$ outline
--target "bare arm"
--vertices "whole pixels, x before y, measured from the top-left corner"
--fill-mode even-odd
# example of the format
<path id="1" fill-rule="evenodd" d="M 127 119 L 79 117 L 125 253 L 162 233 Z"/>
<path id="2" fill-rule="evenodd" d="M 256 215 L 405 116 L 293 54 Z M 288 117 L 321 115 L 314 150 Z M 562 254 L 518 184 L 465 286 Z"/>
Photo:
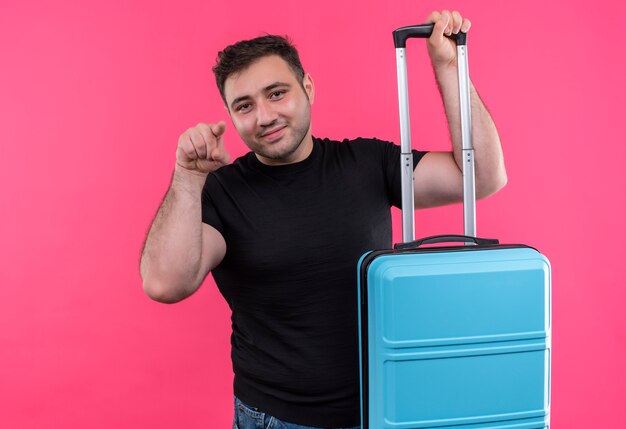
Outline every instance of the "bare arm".
<path id="1" fill-rule="evenodd" d="M 463 20 L 458 12 L 432 12 L 428 20 L 436 24 L 428 44 L 429 52 L 442 97 L 449 126 L 453 149 L 453 152 L 433 152 L 426 155 L 420 162 L 414 171 L 415 185 L 415 202 L 416 208 L 432 207 L 462 201 L 462 150 L 460 116 L 460 104 L 458 88 L 458 76 L 455 43 L 443 35 L 461 31 L 468 32 L 470 25 L 469 19 Z M 472 136 L 475 153 L 476 198 L 484 198 L 496 192 L 506 184 L 507 178 L 499 136 L 492 118 L 472 83 L 470 81 L 470 99 L 472 119 Z"/>
<path id="2" fill-rule="evenodd" d="M 223 237 L 215 228 L 202 223 L 201 200 L 201 192 L 208 173 L 215 170 L 228 162 L 229 155 L 223 148 L 221 137 L 225 126 L 221 123 L 213 125 L 200 124 L 181 135 L 177 151 L 177 162 L 170 187 L 155 217 L 145 242 L 141 258 L 140 267 L 144 290 L 151 298 L 161 302 L 173 303 L 182 300 L 196 291 L 210 270 L 217 266 L 225 256 L 226 244 Z"/>

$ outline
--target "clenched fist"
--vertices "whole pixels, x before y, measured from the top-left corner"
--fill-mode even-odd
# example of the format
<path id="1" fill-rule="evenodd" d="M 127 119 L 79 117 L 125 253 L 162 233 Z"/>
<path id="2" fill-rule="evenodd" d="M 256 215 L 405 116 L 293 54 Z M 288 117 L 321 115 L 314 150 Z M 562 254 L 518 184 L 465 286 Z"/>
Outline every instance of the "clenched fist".
<path id="1" fill-rule="evenodd" d="M 221 121 L 213 124 L 200 123 L 194 127 L 190 128 L 179 137 L 176 155 L 177 168 L 181 168 L 189 172 L 197 174 L 205 175 L 216 170 L 225 165 L 230 161 L 230 154 L 225 150 L 222 137 L 226 128 L 225 122 Z"/>
<path id="2" fill-rule="evenodd" d="M 433 66 L 436 68 L 451 66 L 456 66 L 456 55 L 457 57 L 456 43 L 447 36 L 461 32 L 467 33 L 470 29 L 471 23 L 468 18 L 463 18 L 458 11 L 452 11 L 444 10 L 440 12 L 435 11 L 430 14 L 427 21 L 435 24 L 432 34 L 428 41 L 427 45 Z"/>

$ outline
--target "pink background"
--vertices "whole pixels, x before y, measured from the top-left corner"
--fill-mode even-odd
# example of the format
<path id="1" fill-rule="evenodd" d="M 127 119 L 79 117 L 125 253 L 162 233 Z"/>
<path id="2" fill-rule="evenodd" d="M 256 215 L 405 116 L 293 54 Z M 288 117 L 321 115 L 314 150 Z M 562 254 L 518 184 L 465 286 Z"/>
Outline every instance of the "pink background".
<path id="1" fill-rule="evenodd" d="M 502 135 L 510 182 L 498 195 L 479 203 L 478 234 L 533 245 L 549 257 L 553 265 L 554 328 L 552 421 L 554 428 L 626 427 L 625 386 L 626 324 L 625 297 L 626 146 L 623 115 L 626 104 L 623 20 L 626 10 L 623 2 L 606 0 L 592 2 L 562 1 L 326 1 L 224 2 L 193 0 L 168 2 L 112 0 L 107 2 L 2 0 L 0 10 L 0 428 L 227 428 L 232 420 L 232 375 L 229 357 L 229 312 L 211 279 L 189 300 L 170 306 L 150 301 L 142 291 L 137 262 L 145 233 L 169 183 L 178 135 L 197 122 L 226 119 L 210 70 L 217 51 L 230 42 L 268 32 L 292 35 L 318 88 L 313 114 L 314 135 L 338 138 L 370 135 L 398 141 L 395 59 L 390 33 L 395 27 L 422 22 L 432 9 L 458 8 L 473 21 L 469 51 L 471 76 L 491 111 Z M 449 147 L 442 109 L 422 42 L 409 43 L 414 146 L 431 150 Z M 460 205 L 417 213 L 418 236 L 461 231 Z M 226 140 L 234 156 L 246 151 L 229 123 Z"/>

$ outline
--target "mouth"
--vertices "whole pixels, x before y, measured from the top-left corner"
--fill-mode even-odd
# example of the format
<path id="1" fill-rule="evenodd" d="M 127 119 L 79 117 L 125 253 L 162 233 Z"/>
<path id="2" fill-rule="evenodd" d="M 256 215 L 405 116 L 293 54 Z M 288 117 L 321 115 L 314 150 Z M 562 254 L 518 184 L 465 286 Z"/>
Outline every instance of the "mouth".
<path id="1" fill-rule="evenodd" d="M 283 131 L 286 127 L 286 125 L 282 125 L 265 131 L 259 136 L 262 138 L 266 140 L 272 141 L 282 137 L 283 133 Z"/>

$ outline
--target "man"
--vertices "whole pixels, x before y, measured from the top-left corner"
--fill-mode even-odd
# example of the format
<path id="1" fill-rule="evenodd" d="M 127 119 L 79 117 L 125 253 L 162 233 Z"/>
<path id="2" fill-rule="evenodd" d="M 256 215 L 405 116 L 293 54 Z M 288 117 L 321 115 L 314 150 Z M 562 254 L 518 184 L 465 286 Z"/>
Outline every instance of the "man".
<path id="1" fill-rule="evenodd" d="M 231 164 L 223 139 L 226 123 L 199 124 L 179 136 L 173 180 L 147 237 L 140 265 L 146 294 L 157 301 L 175 303 L 194 293 L 210 271 L 232 311 L 232 353 L 236 410 L 234 427 L 311 428 L 353 427 L 359 423 L 358 344 L 356 298 L 356 263 L 364 251 L 391 246 L 390 205 L 400 205 L 399 146 L 373 139 L 337 142 L 312 137 L 309 111 L 316 95 L 312 77 L 302 69 L 296 50 L 283 38 L 267 36 L 231 45 L 221 52 L 214 70 L 220 92 L 233 125 L 251 151 Z M 447 153 L 414 153 L 415 206 L 419 209 L 462 201 L 461 144 L 455 43 L 445 36 L 469 30 L 470 22 L 455 11 L 433 12 L 427 20 L 436 24 L 427 45 L 445 106 L 454 150 Z M 495 126 L 472 84 L 471 95 L 477 197 L 486 197 L 504 186 L 506 178 L 500 142 Z"/>

